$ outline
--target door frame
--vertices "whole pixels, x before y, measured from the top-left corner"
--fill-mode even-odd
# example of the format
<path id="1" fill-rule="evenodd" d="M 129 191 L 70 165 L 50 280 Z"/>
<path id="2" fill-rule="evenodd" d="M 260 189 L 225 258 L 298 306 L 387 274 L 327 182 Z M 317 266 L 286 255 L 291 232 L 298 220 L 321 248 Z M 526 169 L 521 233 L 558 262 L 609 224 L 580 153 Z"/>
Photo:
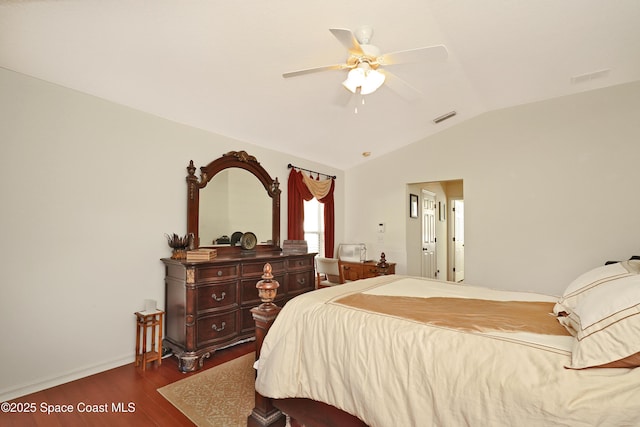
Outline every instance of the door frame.
<path id="1" fill-rule="evenodd" d="M 449 228 L 452 204 L 448 199 L 457 197 L 464 200 L 464 180 L 460 178 L 451 180 L 435 181 L 421 181 L 406 184 L 405 200 L 409 200 L 410 194 L 420 194 L 422 188 L 436 193 L 436 198 L 446 204 L 446 217 L 445 222 L 437 221 L 444 226 L 439 228 L 437 239 L 438 253 L 440 254 L 438 263 L 443 264 L 438 267 L 440 271 L 439 278 L 448 281 L 451 262 L 449 255 L 450 246 L 448 241 L 450 234 Z M 406 274 L 419 277 L 422 273 L 422 239 L 421 232 L 422 215 L 420 203 L 419 219 L 410 217 L 409 208 L 409 203 L 406 203 L 406 214 L 405 218 L 406 232 Z"/>
<path id="2" fill-rule="evenodd" d="M 455 244 L 454 240 L 455 236 L 455 211 L 454 213 L 455 205 L 455 201 L 464 201 L 464 196 L 455 196 L 448 199 L 449 206 L 448 213 L 450 220 L 448 224 L 448 238 L 450 239 L 448 247 L 448 259 L 447 280 L 451 281 L 455 281 L 455 270 L 454 272 L 455 264 Z M 462 280 L 464 281 L 464 277 Z M 464 266 L 464 259 L 463 264 Z"/>

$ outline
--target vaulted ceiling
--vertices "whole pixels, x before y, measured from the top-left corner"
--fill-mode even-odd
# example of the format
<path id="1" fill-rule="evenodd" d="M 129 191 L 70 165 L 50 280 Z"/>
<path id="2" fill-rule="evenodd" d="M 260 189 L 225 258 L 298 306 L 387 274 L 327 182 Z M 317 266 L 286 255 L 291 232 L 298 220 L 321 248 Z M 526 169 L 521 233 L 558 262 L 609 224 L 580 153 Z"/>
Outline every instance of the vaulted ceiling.
<path id="1" fill-rule="evenodd" d="M 634 0 L 398 0 L 339 1 L 259 0 L 0 0 L 0 66 L 191 126 L 344 169 L 368 160 L 363 151 L 379 156 L 488 111 L 638 80 L 640 76 L 640 1 Z M 385 85 L 369 96 L 352 95 L 341 86 L 347 70 L 331 70 L 284 79 L 283 72 L 340 63 L 347 60 L 347 51 L 328 29 L 333 28 L 355 29 L 369 24 L 374 31 L 371 42 L 384 53 L 442 44 L 449 50 L 447 60 L 395 65 L 384 68 L 420 91 L 414 100 L 405 99 Z M 436 117 L 455 110 L 458 115 L 437 125 L 433 121 Z"/>

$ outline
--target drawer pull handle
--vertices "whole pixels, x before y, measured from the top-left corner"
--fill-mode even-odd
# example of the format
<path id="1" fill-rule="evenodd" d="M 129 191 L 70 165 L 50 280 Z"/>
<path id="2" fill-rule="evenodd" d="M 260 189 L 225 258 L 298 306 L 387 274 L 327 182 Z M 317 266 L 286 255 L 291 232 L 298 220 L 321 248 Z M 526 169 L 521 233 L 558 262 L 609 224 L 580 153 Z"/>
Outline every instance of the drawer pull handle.
<path id="1" fill-rule="evenodd" d="M 226 293 L 224 292 L 222 292 L 220 297 L 217 296 L 215 292 L 214 294 L 213 292 L 212 297 L 215 301 L 219 302 L 225 299 L 226 295 Z"/>
<path id="2" fill-rule="evenodd" d="M 304 285 L 306 282 L 305 278 L 301 278 L 300 280 L 299 278 L 297 282 L 301 285 Z"/>
<path id="3" fill-rule="evenodd" d="M 223 271 L 221 270 L 220 269 L 217 273 L 217 274 L 219 277 L 223 275 Z"/>
<path id="4" fill-rule="evenodd" d="M 212 325 L 212 329 L 216 331 L 217 332 L 223 331 L 224 330 L 226 326 L 226 322 L 222 322 L 221 327 L 219 327 L 215 324 Z"/>

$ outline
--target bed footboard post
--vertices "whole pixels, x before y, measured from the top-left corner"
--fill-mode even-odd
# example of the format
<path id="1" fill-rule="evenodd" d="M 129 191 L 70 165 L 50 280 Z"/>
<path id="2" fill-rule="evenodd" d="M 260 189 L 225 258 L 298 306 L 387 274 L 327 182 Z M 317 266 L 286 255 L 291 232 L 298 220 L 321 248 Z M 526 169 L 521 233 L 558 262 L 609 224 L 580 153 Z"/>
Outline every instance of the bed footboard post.
<path id="1" fill-rule="evenodd" d="M 256 337 L 255 341 L 256 347 L 256 361 L 259 357 L 263 341 L 269 329 L 278 315 L 281 308 L 272 303 L 276 295 L 279 283 L 273 279 L 271 264 L 267 263 L 264 267 L 264 273 L 261 280 L 256 285 L 262 304 L 252 309 L 251 312 L 256 325 L 255 332 Z M 274 407 L 270 398 L 266 398 L 255 391 L 255 406 L 247 420 L 247 427 L 284 427 L 286 423 L 286 417 L 278 409 Z"/>

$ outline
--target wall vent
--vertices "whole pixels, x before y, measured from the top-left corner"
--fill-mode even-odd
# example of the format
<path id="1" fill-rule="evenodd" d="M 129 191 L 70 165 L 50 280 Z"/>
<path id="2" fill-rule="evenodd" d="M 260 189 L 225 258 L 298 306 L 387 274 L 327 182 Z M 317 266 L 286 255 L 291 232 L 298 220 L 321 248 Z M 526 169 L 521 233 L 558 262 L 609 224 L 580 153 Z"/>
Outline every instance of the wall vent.
<path id="1" fill-rule="evenodd" d="M 571 84 L 577 84 L 593 80 L 595 79 L 607 77 L 610 73 L 611 69 L 605 69 L 597 71 L 583 74 L 574 76 L 571 77 Z"/>
<path id="2" fill-rule="evenodd" d="M 445 114 L 438 117 L 434 119 L 433 120 L 434 123 L 437 124 L 441 122 L 450 118 L 454 117 L 457 113 L 456 111 L 452 111 L 450 112 Z"/>

